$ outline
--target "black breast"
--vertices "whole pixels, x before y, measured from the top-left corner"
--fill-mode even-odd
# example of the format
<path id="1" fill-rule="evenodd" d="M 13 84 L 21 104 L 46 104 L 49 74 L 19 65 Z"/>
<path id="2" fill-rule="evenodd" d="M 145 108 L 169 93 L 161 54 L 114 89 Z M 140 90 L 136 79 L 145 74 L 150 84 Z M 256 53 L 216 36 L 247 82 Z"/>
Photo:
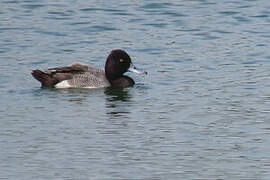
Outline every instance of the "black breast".
<path id="1" fill-rule="evenodd" d="M 111 86 L 113 87 L 117 87 L 124 88 L 129 86 L 133 86 L 135 83 L 133 79 L 127 76 L 121 76 L 121 77 L 116 79 L 111 82 Z"/>

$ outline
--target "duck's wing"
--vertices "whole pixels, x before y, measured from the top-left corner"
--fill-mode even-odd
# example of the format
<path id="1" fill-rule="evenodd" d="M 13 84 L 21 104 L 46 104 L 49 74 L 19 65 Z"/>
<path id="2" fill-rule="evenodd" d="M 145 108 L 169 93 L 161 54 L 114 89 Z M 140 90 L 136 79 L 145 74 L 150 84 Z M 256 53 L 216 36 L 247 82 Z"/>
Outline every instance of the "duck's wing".
<path id="1" fill-rule="evenodd" d="M 52 71 L 56 73 L 80 73 L 87 72 L 89 68 L 89 66 L 85 64 L 76 62 L 74 64 L 73 62 L 70 66 L 58 67 L 54 68 L 50 68 L 47 70 Z"/>

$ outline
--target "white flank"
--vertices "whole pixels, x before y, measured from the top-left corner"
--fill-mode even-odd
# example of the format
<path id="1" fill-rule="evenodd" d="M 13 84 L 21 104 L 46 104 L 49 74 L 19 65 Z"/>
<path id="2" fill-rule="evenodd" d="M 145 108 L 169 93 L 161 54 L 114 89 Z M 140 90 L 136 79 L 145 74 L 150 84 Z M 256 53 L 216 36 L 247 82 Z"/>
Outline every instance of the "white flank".
<path id="1" fill-rule="evenodd" d="M 62 81 L 59 83 L 55 85 L 55 88 L 61 89 L 65 88 L 69 88 L 72 86 L 67 82 L 69 81 L 65 80 L 63 81 Z"/>

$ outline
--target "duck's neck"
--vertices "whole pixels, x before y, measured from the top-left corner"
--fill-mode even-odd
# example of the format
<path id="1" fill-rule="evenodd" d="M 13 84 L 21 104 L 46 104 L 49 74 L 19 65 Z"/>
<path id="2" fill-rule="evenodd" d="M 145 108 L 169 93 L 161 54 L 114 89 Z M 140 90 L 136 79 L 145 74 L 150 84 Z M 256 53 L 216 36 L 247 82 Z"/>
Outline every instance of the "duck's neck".
<path id="1" fill-rule="evenodd" d="M 114 83 L 112 82 L 118 79 L 124 75 L 122 75 L 117 72 L 111 70 L 113 69 L 107 66 L 105 68 L 105 75 L 107 79 L 110 83 Z"/>

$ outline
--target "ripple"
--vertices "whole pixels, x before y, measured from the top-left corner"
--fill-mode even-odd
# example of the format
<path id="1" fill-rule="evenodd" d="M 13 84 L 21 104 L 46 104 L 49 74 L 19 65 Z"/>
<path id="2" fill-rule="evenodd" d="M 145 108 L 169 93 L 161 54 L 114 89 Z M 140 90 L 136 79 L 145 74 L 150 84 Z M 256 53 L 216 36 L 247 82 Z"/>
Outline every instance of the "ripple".
<path id="1" fill-rule="evenodd" d="M 141 6 L 142 9 L 160 9 L 167 8 L 167 7 L 172 5 L 172 3 L 151 3 Z"/>
<path id="2" fill-rule="evenodd" d="M 232 15 L 236 15 L 240 13 L 241 12 L 231 11 L 222 11 L 218 13 L 220 13 L 220 14 L 228 16 Z"/>
<path id="3" fill-rule="evenodd" d="M 5 1 L 6 0 L 2 1 L 2 3 L 9 4 L 14 4 L 20 2 L 17 0 L 11 0 Z"/>
<path id="4" fill-rule="evenodd" d="M 113 12 L 112 15 L 123 16 L 133 16 L 134 14 L 129 13 L 125 12 Z"/>
<path id="5" fill-rule="evenodd" d="M 54 11 L 48 11 L 47 13 L 51 15 L 65 16 L 70 16 L 74 15 L 74 11 L 69 10 L 69 11 L 64 12 Z"/>
<path id="6" fill-rule="evenodd" d="M 79 10 L 85 12 L 99 11 L 103 11 L 105 9 L 99 8 L 83 8 Z"/>
<path id="7" fill-rule="evenodd" d="M 166 11 L 168 12 L 164 12 L 160 13 L 163 15 L 167 15 L 173 17 L 186 17 L 188 16 L 182 13 L 176 12 L 172 12 Z"/>
<path id="8" fill-rule="evenodd" d="M 167 26 L 167 23 L 144 23 L 146 24 L 142 24 L 146 26 L 157 27 L 162 28 Z"/>
<path id="9" fill-rule="evenodd" d="M 127 13 L 123 10 L 119 9 L 115 9 L 101 8 L 83 8 L 81 9 L 80 10 L 80 11 L 85 12 L 99 12 L 97 11 L 105 12 L 120 13 Z"/>
<path id="10" fill-rule="evenodd" d="M 193 33 L 192 35 L 201 37 L 202 39 L 209 40 L 214 40 L 219 38 L 221 37 L 210 35 L 211 34 L 206 32 L 202 32 L 200 33 Z"/>
<path id="11" fill-rule="evenodd" d="M 9 49 L 2 49 L 1 47 L 0 52 L 0 53 L 4 53 L 8 52 Z"/>
<path id="12" fill-rule="evenodd" d="M 177 29 L 177 31 L 188 32 L 198 32 L 202 30 L 200 29 Z"/>
<path id="13" fill-rule="evenodd" d="M 62 32 L 47 31 L 45 30 L 37 30 L 34 32 L 41 34 L 53 36 L 67 36 L 67 34 Z"/>
<path id="14" fill-rule="evenodd" d="M 251 19 L 247 18 L 248 17 L 236 16 L 238 17 L 234 17 L 237 21 L 242 22 L 251 22 Z"/>
<path id="15" fill-rule="evenodd" d="M 93 26 L 85 27 L 77 29 L 78 31 L 86 33 L 101 32 L 110 31 L 114 31 L 119 30 L 119 29 L 111 27 L 99 25 L 95 25 Z"/>
<path id="16" fill-rule="evenodd" d="M 34 65 L 46 64 L 47 62 L 43 60 L 39 60 L 41 61 L 33 61 L 29 64 Z"/>
<path id="17" fill-rule="evenodd" d="M 213 30 L 210 32 L 213 32 L 221 34 L 229 34 L 234 33 L 230 31 L 218 30 Z"/>
<path id="18" fill-rule="evenodd" d="M 160 50 L 162 49 L 158 48 L 142 48 L 144 49 L 139 48 L 139 49 L 134 50 L 138 52 L 143 52 L 153 54 L 160 54 Z"/>
<path id="19" fill-rule="evenodd" d="M 46 6 L 47 5 L 39 4 L 30 4 L 26 5 L 22 5 L 23 8 L 31 10 L 38 9 Z"/>
<path id="20" fill-rule="evenodd" d="M 251 16 L 249 17 L 256 18 L 266 18 L 270 16 L 266 14 L 262 14 L 264 15 L 259 15 Z"/>
<path id="21" fill-rule="evenodd" d="M 140 18 L 133 18 L 128 20 L 130 21 L 128 22 L 134 23 L 144 21 L 146 19 Z"/>
<path id="22" fill-rule="evenodd" d="M 254 6 L 250 5 L 240 5 L 242 6 L 237 6 L 237 8 L 244 8 L 242 9 L 246 8 L 250 8 Z"/>
<path id="23" fill-rule="evenodd" d="M 72 49 L 63 49 L 62 52 L 68 53 L 72 53 L 76 51 Z"/>
<path id="24" fill-rule="evenodd" d="M 82 21 L 80 22 L 77 21 L 75 22 L 68 23 L 68 25 L 75 26 L 80 25 L 78 26 L 83 25 L 88 25 L 92 23 L 89 21 L 82 22 L 84 21 Z"/>

